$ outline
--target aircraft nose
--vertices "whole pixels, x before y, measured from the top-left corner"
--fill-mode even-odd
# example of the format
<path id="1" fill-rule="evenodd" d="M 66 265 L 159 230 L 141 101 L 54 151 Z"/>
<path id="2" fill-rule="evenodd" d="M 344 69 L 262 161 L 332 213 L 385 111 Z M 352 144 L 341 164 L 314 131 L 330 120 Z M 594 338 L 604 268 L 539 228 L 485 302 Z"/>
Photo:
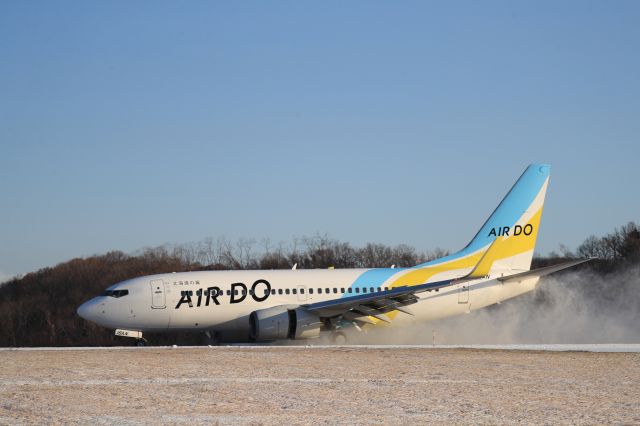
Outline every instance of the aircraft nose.
<path id="1" fill-rule="evenodd" d="M 84 319 L 91 321 L 95 321 L 96 311 L 97 307 L 96 306 L 95 300 L 91 300 L 84 303 L 77 308 L 77 314 Z"/>

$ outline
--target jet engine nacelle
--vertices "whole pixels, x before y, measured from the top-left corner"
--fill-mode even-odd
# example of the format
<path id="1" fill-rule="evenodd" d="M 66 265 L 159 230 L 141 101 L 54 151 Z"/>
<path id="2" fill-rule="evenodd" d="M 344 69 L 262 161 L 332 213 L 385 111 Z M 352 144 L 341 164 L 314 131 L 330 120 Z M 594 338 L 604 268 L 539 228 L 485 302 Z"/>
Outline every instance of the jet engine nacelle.
<path id="1" fill-rule="evenodd" d="M 303 339 L 318 338 L 323 324 L 319 317 L 303 309 L 297 308 L 293 309 L 289 309 L 285 306 L 274 307 L 255 311 L 250 314 L 250 336 L 253 341 L 266 341 L 286 339 Z"/>

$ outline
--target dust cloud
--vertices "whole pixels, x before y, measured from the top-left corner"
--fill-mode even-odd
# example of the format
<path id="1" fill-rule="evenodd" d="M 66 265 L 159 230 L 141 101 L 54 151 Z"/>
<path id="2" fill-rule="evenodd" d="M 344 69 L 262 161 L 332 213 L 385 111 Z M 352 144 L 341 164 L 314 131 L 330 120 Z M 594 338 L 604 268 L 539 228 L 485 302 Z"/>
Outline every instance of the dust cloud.
<path id="1" fill-rule="evenodd" d="M 354 331 L 349 337 L 354 344 L 433 344 L 435 334 L 435 343 L 439 345 L 458 344 L 576 344 L 599 343 L 640 343 L 640 266 L 633 266 L 604 276 L 585 270 L 542 278 L 535 291 L 471 313 L 428 323 L 418 323 L 405 327 L 397 327 L 360 333 Z"/>

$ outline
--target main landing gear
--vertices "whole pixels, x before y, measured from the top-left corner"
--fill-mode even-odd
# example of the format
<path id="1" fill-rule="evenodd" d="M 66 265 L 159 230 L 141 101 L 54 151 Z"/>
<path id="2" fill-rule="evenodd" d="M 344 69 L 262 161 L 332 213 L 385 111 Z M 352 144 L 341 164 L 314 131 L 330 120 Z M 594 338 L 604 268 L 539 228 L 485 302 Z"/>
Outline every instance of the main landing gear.
<path id="1" fill-rule="evenodd" d="M 332 344 L 337 345 L 343 345 L 347 344 L 347 337 L 345 333 L 340 331 L 336 332 L 334 332 L 332 336 Z"/>

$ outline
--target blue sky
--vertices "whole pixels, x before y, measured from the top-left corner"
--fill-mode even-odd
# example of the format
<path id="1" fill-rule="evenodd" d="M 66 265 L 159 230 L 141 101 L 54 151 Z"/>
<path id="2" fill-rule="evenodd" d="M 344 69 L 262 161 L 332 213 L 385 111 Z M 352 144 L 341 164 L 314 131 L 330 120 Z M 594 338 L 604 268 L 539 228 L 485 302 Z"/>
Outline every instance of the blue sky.
<path id="1" fill-rule="evenodd" d="M 640 3 L 634 1 L 456 2 L 74 2 L 3 2 L 0 15 L 0 277 L 27 272 L 68 259 L 117 249 L 129 252 L 146 246 L 193 241 L 209 236 L 269 238 L 277 242 L 320 232 L 357 245 L 369 242 L 412 245 L 421 250 L 439 247 L 454 250 L 466 244 L 529 162 L 548 162 L 554 166 L 538 246 L 540 254 L 556 250 L 561 243 L 574 248 L 589 234 L 603 234 L 631 220 L 640 221 L 640 54 Z"/>

